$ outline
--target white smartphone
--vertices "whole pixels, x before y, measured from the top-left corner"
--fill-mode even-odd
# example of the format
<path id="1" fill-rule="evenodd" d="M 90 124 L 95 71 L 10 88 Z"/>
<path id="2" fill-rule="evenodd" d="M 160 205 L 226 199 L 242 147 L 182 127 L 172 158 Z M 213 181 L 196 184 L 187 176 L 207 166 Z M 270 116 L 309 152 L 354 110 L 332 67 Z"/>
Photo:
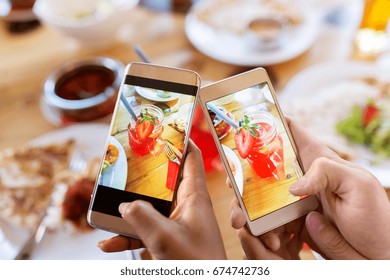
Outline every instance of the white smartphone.
<path id="1" fill-rule="evenodd" d="M 318 207 L 318 200 L 313 196 L 297 197 L 290 194 L 288 190 L 289 186 L 303 176 L 303 169 L 291 134 L 282 114 L 269 78 L 264 68 L 258 68 L 200 88 L 199 97 L 200 102 L 231 183 L 241 207 L 246 215 L 247 225 L 252 234 L 257 236 L 304 215 Z"/>
<path id="2" fill-rule="evenodd" d="M 160 212 L 165 216 L 169 216 L 177 187 L 180 182 L 182 164 L 185 159 L 195 101 L 200 85 L 200 78 L 197 73 L 187 70 L 143 63 L 132 63 L 127 66 L 118 97 L 111 123 L 109 136 L 102 157 L 100 170 L 96 182 L 88 213 L 88 222 L 94 227 L 128 236 L 137 237 L 132 229 L 122 218 L 118 210 L 119 205 L 123 202 L 130 202 L 136 200 L 144 200 L 149 202 Z"/>

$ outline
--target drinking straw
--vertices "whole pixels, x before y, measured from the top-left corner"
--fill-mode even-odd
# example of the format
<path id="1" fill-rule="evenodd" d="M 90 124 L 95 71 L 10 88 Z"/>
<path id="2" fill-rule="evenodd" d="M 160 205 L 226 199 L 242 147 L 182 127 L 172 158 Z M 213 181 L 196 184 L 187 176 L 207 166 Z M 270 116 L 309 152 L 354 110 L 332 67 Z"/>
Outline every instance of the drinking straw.
<path id="1" fill-rule="evenodd" d="M 119 94 L 121 95 L 120 98 L 125 107 L 130 114 L 132 118 L 134 121 L 135 122 L 137 121 L 137 117 L 134 111 L 129 103 L 123 94 Z"/>
<path id="2" fill-rule="evenodd" d="M 235 129 L 238 129 L 239 127 L 236 123 L 220 110 L 217 107 L 210 103 L 207 103 L 207 108 L 214 112 L 218 117 L 222 119 L 232 127 Z"/>
<path id="3" fill-rule="evenodd" d="M 134 45 L 133 49 L 142 60 L 143 62 L 147 63 L 151 63 L 151 61 L 139 45 Z M 134 121 L 137 121 L 137 117 L 134 111 L 131 106 L 123 95 L 121 95 L 121 100 L 126 108 L 128 110 Z"/>
<path id="4" fill-rule="evenodd" d="M 151 61 L 147 55 L 145 53 L 139 45 L 135 45 L 133 48 L 134 50 L 142 60 L 143 62 L 147 63 L 151 63 Z"/>

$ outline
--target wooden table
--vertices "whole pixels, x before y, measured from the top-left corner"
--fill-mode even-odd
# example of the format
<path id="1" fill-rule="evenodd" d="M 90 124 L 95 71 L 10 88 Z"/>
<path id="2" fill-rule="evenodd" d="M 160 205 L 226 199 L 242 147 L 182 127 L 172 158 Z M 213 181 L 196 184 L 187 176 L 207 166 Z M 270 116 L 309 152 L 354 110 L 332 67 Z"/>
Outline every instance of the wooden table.
<path id="1" fill-rule="evenodd" d="M 57 128 L 44 118 L 39 108 L 43 81 L 56 66 L 72 58 L 96 55 L 102 55 L 113 56 L 126 64 L 132 61 L 141 61 L 133 51 L 133 44 L 139 44 L 155 63 L 191 69 L 199 73 L 204 81 L 215 81 L 244 71 L 249 68 L 230 65 L 212 59 L 197 51 L 186 38 L 184 27 L 184 15 L 165 12 L 155 12 L 142 7 L 137 7 L 131 14 L 126 25 L 126 29 L 121 35 L 120 40 L 109 49 L 97 51 L 81 49 L 74 41 L 51 29 L 42 26 L 30 32 L 24 34 L 12 35 L 7 32 L 6 23 L 0 21 L 0 123 L 1 127 L 0 136 L 0 149 L 23 146 L 28 141 Z M 308 51 L 296 58 L 267 68 L 274 78 L 274 84 L 276 92 L 280 92 L 289 79 L 299 71 L 313 64 L 333 59 L 347 58 L 350 54 L 350 28 L 323 26 L 316 42 Z M 209 191 L 212 198 L 215 211 L 222 233 L 227 254 L 229 259 L 242 259 L 242 251 L 235 232 L 230 226 L 229 215 L 230 217 L 229 205 L 234 196 L 232 191 L 225 184 L 226 176 L 223 171 L 215 171 L 207 175 Z M 313 258 L 310 254 L 303 253 L 305 258 Z"/>

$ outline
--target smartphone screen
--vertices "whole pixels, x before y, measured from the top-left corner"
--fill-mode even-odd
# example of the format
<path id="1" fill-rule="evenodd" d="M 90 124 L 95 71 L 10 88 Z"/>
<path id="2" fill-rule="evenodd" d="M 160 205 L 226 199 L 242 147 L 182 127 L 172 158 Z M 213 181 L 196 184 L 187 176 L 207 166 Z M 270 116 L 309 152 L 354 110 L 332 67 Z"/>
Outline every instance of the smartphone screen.
<path id="1" fill-rule="evenodd" d="M 137 76 L 127 75 L 119 93 L 120 94 L 116 109 L 113 116 L 108 143 L 103 158 L 98 178 L 98 183 L 91 210 L 114 216 L 121 217 L 118 207 L 121 202 L 129 202 L 140 199 L 149 202 L 161 213 L 168 217 L 181 170 L 181 164 L 185 150 L 188 137 L 188 130 L 196 94 L 198 90 L 197 86 L 153 79 Z"/>
<path id="2" fill-rule="evenodd" d="M 299 163 L 289 135 L 280 115 L 273 95 L 267 82 L 262 83 L 208 102 L 206 104 L 215 132 L 218 137 L 224 155 L 230 170 L 230 177 L 233 177 L 250 220 L 253 221 L 304 198 L 293 196 L 288 190 L 289 186 L 304 175 Z M 229 117 L 224 121 L 223 116 Z"/>

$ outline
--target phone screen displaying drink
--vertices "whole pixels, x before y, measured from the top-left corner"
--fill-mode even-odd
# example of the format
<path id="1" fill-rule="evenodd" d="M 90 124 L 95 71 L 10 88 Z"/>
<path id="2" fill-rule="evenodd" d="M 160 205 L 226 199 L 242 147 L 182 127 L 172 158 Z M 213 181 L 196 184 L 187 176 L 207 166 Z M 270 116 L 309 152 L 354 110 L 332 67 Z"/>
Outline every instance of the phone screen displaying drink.
<path id="1" fill-rule="evenodd" d="M 249 219 L 253 221 L 304 198 L 293 196 L 288 190 L 289 186 L 303 176 L 303 173 L 292 144 L 292 139 L 282 120 L 274 97 L 267 82 L 262 83 L 208 102 L 206 104 L 215 132 L 221 145 L 222 151 L 226 159 L 225 164 L 231 172 L 229 177 L 233 178 L 247 212 Z"/>
<path id="2" fill-rule="evenodd" d="M 122 217 L 118 211 L 118 205 L 122 202 L 129 202 L 140 199 L 149 202 L 164 215 L 168 217 L 181 171 L 181 164 L 184 159 L 193 106 L 198 89 L 196 85 L 185 84 L 130 75 L 128 73 L 119 92 L 120 96 L 111 123 L 110 134 L 100 169 L 91 210 L 113 216 Z"/>

